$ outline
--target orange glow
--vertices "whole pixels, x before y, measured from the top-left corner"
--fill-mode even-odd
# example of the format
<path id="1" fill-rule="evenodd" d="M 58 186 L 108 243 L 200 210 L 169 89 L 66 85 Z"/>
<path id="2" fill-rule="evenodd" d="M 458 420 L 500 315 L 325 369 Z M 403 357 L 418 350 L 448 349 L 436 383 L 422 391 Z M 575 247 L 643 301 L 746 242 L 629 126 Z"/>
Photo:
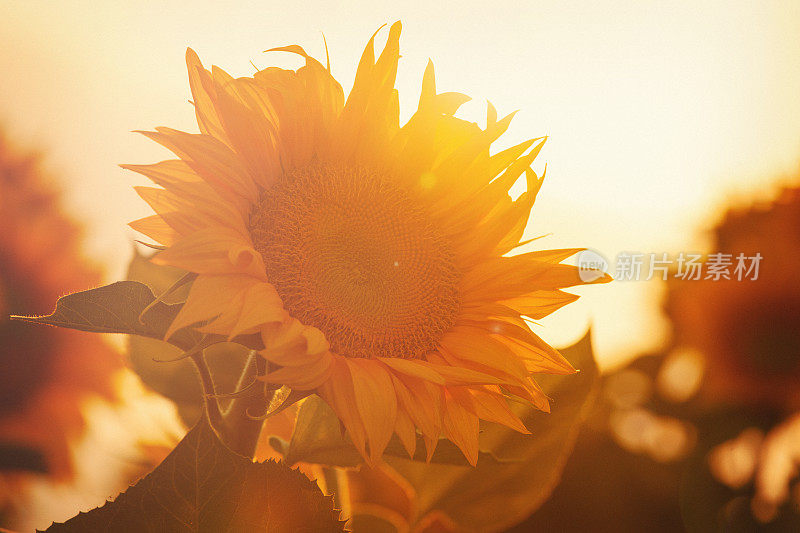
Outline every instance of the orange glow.
<path id="1" fill-rule="evenodd" d="M 181 68 L 185 46 L 192 45 L 213 63 L 229 66 L 236 75 L 247 75 L 269 63 L 296 66 L 298 61 L 260 53 L 268 48 L 298 41 L 317 58 L 325 55 L 320 31 L 327 36 L 334 75 L 350 89 L 365 33 L 385 22 L 402 18 L 406 27 L 398 78 L 401 116 L 410 117 L 423 68 L 429 56 L 437 58 L 438 83 L 443 90 L 464 89 L 475 99 L 460 114 L 481 122 L 487 97 L 502 111 L 521 109 L 506 138 L 509 146 L 531 131 L 551 135 L 541 160 L 548 162 L 548 176 L 527 234 L 550 234 L 541 245 L 554 248 L 591 244 L 608 259 L 625 250 L 674 252 L 702 247 L 700 228 L 730 196 L 768 190 L 776 177 L 794 171 L 800 152 L 800 36 L 796 31 L 800 6 L 791 0 L 763 4 L 715 1 L 700 5 L 635 3 L 621 1 L 548 3 L 486 2 L 410 3 L 392 6 L 351 2 L 288 7 L 247 0 L 221 9 L 214 2 L 128 3 L 115 0 L 98 5 L 75 1 L 53 3 L 38 1 L 0 4 L 0 65 L 4 81 L 0 86 L 0 119 L 27 139 L 36 139 L 70 178 L 70 208 L 88 219 L 90 251 L 110 267 L 109 280 L 122 277 L 134 234 L 124 229 L 125 222 L 148 213 L 129 188 L 136 180 L 115 167 L 118 162 L 156 159 L 160 151 L 127 132 L 161 123 L 191 130 L 193 117 Z M 644 283 L 619 283 L 583 293 L 581 301 L 545 321 L 547 339 L 561 345 L 577 339 L 591 320 L 602 359 L 608 365 L 661 341 L 663 328 L 653 304 L 658 290 Z"/>
<path id="2" fill-rule="evenodd" d="M 251 428 L 263 427 L 255 457 L 294 460 L 351 516 L 372 517 L 416 533 L 454 530 L 475 515 L 504 527 L 534 512 L 518 529 L 591 532 L 612 515 L 619 530 L 746 529 L 768 522 L 777 529 L 800 530 L 800 45 L 800 2 L 511 1 L 297 2 L 178 0 L 172 2 L 0 1 L 0 128 L 15 145 L 40 150 L 42 174 L 54 176 L 65 200 L 54 218 L 40 217 L 38 209 L 51 207 L 51 187 L 25 176 L 0 189 L 0 347 L 9 362 L 0 371 L 6 401 L 0 422 L 0 495 L 0 528 L 34 530 L 100 504 L 161 460 L 204 404 L 226 406 L 215 429 L 224 442 L 240 397 L 277 390 L 262 426 L 256 409 L 242 409 Z M 21 321 L 5 331 L 8 314 L 46 313 L 60 295 L 129 277 L 161 290 L 188 270 L 191 282 L 169 297 L 169 318 L 150 336 L 202 333 L 204 341 L 245 341 L 258 374 L 217 363 L 228 353 L 212 354 L 201 392 L 192 372 L 205 355 L 149 339 L 128 344 L 132 371 L 120 367 L 125 339 L 43 327 L 30 337 Z M 628 254 L 659 255 L 762 254 L 759 280 L 679 280 L 673 264 L 662 279 L 627 281 L 615 269 L 619 254 Z M 17 451 L 43 453 L 49 472 L 36 464 L 18 477 Z M 582 257 L 618 280 L 588 288 Z M 156 243 L 153 263 L 140 257 L 128 272 L 134 239 Z M 40 281 L 41 293 L 20 309 L 18 279 Z M 561 355 L 591 327 L 591 341 Z M 68 219 L 80 221 L 82 248 Z M 367 519 L 354 532 L 377 530 Z M 17 350 L 31 340 L 45 349 Z M 585 354 L 577 368 L 569 353 Z"/>

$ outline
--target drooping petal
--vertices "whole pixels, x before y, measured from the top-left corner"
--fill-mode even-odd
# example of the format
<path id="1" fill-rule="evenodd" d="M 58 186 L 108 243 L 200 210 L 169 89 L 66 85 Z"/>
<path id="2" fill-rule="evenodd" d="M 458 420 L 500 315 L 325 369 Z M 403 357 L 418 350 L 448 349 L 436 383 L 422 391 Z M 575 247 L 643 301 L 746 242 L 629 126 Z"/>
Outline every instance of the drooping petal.
<path id="1" fill-rule="evenodd" d="M 255 333 L 266 324 L 281 323 L 287 319 L 287 314 L 280 299 L 273 286 L 267 283 L 256 281 L 243 290 L 235 300 L 231 300 L 227 306 L 220 305 L 220 316 L 209 324 L 198 329 L 204 332 L 224 335 L 231 339 L 239 335 Z"/>
<path id="2" fill-rule="evenodd" d="M 417 436 L 414 424 L 406 411 L 402 408 L 398 408 L 396 418 L 395 431 L 404 447 L 408 453 L 409 457 L 413 457 L 416 450 L 416 440 Z"/>
<path id="3" fill-rule="evenodd" d="M 374 462 L 381 456 L 393 433 L 396 420 L 397 398 L 388 369 L 381 363 L 377 361 L 356 358 L 346 360 L 352 376 L 357 407 L 367 433 L 370 449 L 370 457 Z"/>
<path id="4" fill-rule="evenodd" d="M 333 409 L 345 427 L 353 443 L 364 458 L 368 457 L 366 446 L 367 435 L 364 422 L 358 409 L 352 374 L 345 358 L 340 356 L 334 356 L 331 365 L 331 375 L 329 379 L 320 385 L 317 392 Z"/>
<path id="5" fill-rule="evenodd" d="M 442 423 L 445 436 L 459 447 L 470 464 L 474 466 L 477 464 L 479 449 L 478 437 L 479 433 L 479 424 L 478 417 L 470 412 L 453 398 L 452 391 L 446 387 L 444 394 L 444 406 L 442 414 Z"/>
<path id="6" fill-rule="evenodd" d="M 280 370 L 288 369 L 278 376 L 290 375 L 303 377 L 304 372 L 321 371 L 320 360 L 325 360 L 329 366 L 333 364 L 329 350 L 329 344 L 320 330 L 311 326 L 304 325 L 294 318 L 289 318 L 281 323 L 273 323 L 263 327 L 261 331 L 264 349 L 259 352 L 264 359 L 284 368 Z M 270 381 L 280 380 L 274 374 L 269 377 Z M 295 383 L 283 382 L 292 387 L 296 387 Z"/>
<path id="7" fill-rule="evenodd" d="M 487 388 L 481 389 L 470 389 L 477 415 L 480 419 L 505 425 L 510 428 L 524 434 L 531 434 L 519 417 L 511 411 L 506 400 L 498 390 L 492 391 Z"/>
<path id="8" fill-rule="evenodd" d="M 328 351 L 316 354 L 311 362 L 305 365 L 285 366 L 267 374 L 263 379 L 271 383 L 280 384 L 285 384 L 294 390 L 307 391 L 316 389 L 329 379 L 333 371 L 332 367 L 334 356 Z"/>
<path id="9" fill-rule="evenodd" d="M 154 263 L 172 266 L 200 274 L 218 275 L 238 273 L 248 275 L 265 281 L 265 272 L 261 255 L 255 251 L 249 239 L 240 233 L 224 227 L 212 227 L 197 231 L 174 242 L 172 246 L 156 254 L 152 260 Z"/>
<path id="10" fill-rule="evenodd" d="M 199 322 L 203 322 L 215 318 L 220 314 L 221 310 L 234 300 L 241 297 L 242 292 L 254 284 L 256 280 L 245 276 L 227 275 L 199 275 L 192 284 L 186 302 L 172 323 L 165 336 L 166 340 L 177 330 Z"/>
<path id="11" fill-rule="evenodd" d="M 410 418 L 416 427 L 420 428 L 423 435 L 429 438 L 438 439 L 441 432 L 441 413 L 440 409 L 441 395 L 441 387 L 434 385 L 429 382 L 406 376 L 392 375 L 392 379 L 398 399 L 398 410 L 402 409 Z"/>

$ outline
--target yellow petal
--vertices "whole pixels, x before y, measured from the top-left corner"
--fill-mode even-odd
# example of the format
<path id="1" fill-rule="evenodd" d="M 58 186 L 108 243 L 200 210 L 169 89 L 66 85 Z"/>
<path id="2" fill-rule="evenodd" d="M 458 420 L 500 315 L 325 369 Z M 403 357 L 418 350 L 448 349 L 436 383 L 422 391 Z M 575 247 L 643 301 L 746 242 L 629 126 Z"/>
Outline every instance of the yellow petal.
<path id="1" fill-rule="evenodd" d="M 514 324 L 501 320 L 493 319 L 488 319 L 480 321 L 462 321 L 461 324 L 470 327 L 481 329 L 506 346 L 519 356 L 537 364 L 536 371 L 564 374 L 575 373 L 575 369 L 562 355 L 529 329 L 524 321 Z M 526 365 L 530 371 L 532 366 Z"/>
<path id="2" fill-rule="evenodd" d="M 202 187 L 207 186 L 185 161 L 173 159 L 171 160 L 166 160 L 150 165 L 140 165 L 126 164 L 120 165 L 120 167 L 143 175 L 147 177 L 157 184 L 165 188 L 184 186 L 189 184 L 193 187 Z M 191 188 L 186 188 L 182 190 L 191 190 Z"/>
<path id="3" fill-rule="evenodd" d="M 257 202 L 258 193 L 255 183 L 249 175 L 236 154 L 226 145 L 212 136 L 201 134 L 191 134 L 168 128 L 157 128 L 157 132 L 139 132 L 167 148 L 187 163 L 189 167 L 208 183 L 220 196 L 239 205 L 242 201 L 251 204 Z"/>
<path id="4" fill-rule="evenodd" d="M 538 320 L 545 317 L 564 306 L 577 300 L 580 296 L 559 290 L 538 290 L 525 295 L 503 301 L 502 303 L 518 312 L 519 314 L 527 316 L 535 320 Z"/>
<path id="5" fill-rule="evenodd" d="M 210 135 L 227 144 L 227 136 L 215 109 L 214 103 L 215 95 L 206 89 L 210 84 L 211 78 L 210 74 L 203 66 L 198 56 L 191 48 L 187 48 L 186 55 L 186 61 L 189 80 L 198 125 L 202 133 Z"/>
<path id="6" fill-rule="evenodd" d="M 400 21 L 391 26 L 385 47 L 377 61 L 374 60 L 374 36 L 370 40 L 366 47 L 359 64 L 353 86 L 342 111 L 330 154 L 347 160 L 352 158 L 368 164 L 378 163 L 386 153 L 389 141 L 396 133 L 399 128 L 399 119 L 397 105 L 397 94 L 394 88 L 399 53 Z"/>
<path id="7" fill-rule="evenodd" d="M 277 116 L 269 94 L 251 78 L 234 79 L 221 69 L 213 66 L 212 71 L 216 95 L 215 105 L 222 124 L 233 147 L 245 163 L 249 174 L 263 188 L 268 187 L 282 172 L 278 155 L 278 145 Z"/>
<path id="8" fill-rule="evenodd" d="M 129 226 L 136 231 L 141 233 L 161 244 L 167 246 L 172 245 L 179 236 L 175 229 L 165 222 L 161 216 L 157 215 L 147 217 L 130 222 Z"/>
<path id="9" fill-rule="evenodd" d="M 364 359 L 347 359 L 346 361 L 352 374 L 356 403 L 367 434 L 370 447 L 370 458 L 376 462 L 381 456 L 393 433 L 396 419 L 397 399 L 388 369 L 381 363 L 377 361 Z"/>
<path id="10" fill-rule="evenodd" d="M 261 256 L 254 248 L 248 237 L 229 228 L 211 227 L 193 233 L 178 240 L 171 246 L 155 255 L 153 259 L 154 263 L 172 266 L 200 274 L 246 274 L 258 279 L 265 280 L 265 270 Z"/>
<path id="11" fill-rule="evenodd" d="M 473 389 L 472 393 L 477 416 L 481 419 L 502 424 L 523 434 L 530 434 L 530 433 L 518 416 L 512 412 L 508 405 L 507 400 L 498 392 L 492 393 L 487 390 Z"/>
<path id="12" fill-rule="evenodd" d="M 451 393 L 446 388 L 444 399 L 444 407 L 442 416 L 443 422 L 443 428 L 445 436 L 460 448 L 465 457 L 472 466 L 476 466 L 479 452 L 478 446 L 479 426 L 478 417 L 471 413 L 458 402 L 454 400 Z"/>
<path id="13" fill-rule="evenodd" d="M 442 385 L 445 383 L 445 379 L 424 361 L 415 361 L 407 359 L 392 358 L 386 357 L 379 357 L 379 359 L 395 371 L 411 376 L 420 378 L 435 383 Z"/>
<path id="14" fill-rule="evenodd" d="M 228 202 L 191 170 L 185 162 L 178 160 L 167 160 L 151 165 L 121 165 L 121 167 L 144 175 L 165 189 L 135 188 L 140 195 L 157 213 L 176 212 L 191 219 L 196 227 L 206 227 L 215 223 L 225 226 L 230 226 L 240 231 L 246 231 L 245 221 L 249 216 L 250 206 Z"/>
<path id="15" fill-rule="evenodd" d="M 226 276 L 200 275 L 193 282 L 186 302 L 172 323 L 164 339 L 168 339 L 177 330 L 187 326 L 214 318 L 220 314 L 221 309 L 225 307 L 233 300 L 241 297 L 241 293 L 256 281 L 249 277 L 232 275 Z"/>
<path id="16" fill-rule="evenodd" d="M 508 257 L 499 257 L 484 261 L 465 274 L 462 280 L 462 292 L 465 303 L 505 300 L 518 297 L 539 290 L 553 290 L 578 285 L 611 282 L 611 277 L 606 274 L 588 282 L 581 279 L 577 266 L 545 262 L 527 254 Z"/>
<path id="17" fill-rule="evenodd" d="M 357 404 L 353 381 L 349 366 L 344 358 L 340 356 L 334 356 L 331 366 L 331 374 L 330 379 L 319 386 L 318 393 L 334 410 L 344 425 L 352 441 L 363 457 L 367 458 L 366 447 L 366 431 Z"/>
<path id="18" fill-rule="evenodd" d="M 332 373 L 333 355 L 328 351 L 315 354 L 315 359 L 309 364 L 297 366 L 285 366 L 267 374 L 263 379 L 268 382 L 285 385 L 294 390 L 299 390 L 303 391 L 316 389 L 324 382 L 329 380 Z"/>
<path id="19" fill-rule="evenodd" d="M 391 375 L 399 403 L 398 410 L 402 409 L 410 418 L 414 425 L 419 428 L 423 434 L 429 437 L 438 439 L 441 431 L 440 404 L 441 399 L 440 387 L 433 385 L 426 381 L 404 376 Z"/>
<path id="20" fill-rule="evenodd" d="M 522 361 L 506 346 L 479 329 L 465 326 L 456 326 L 443 336 L 440 343 L 443 349 L 459 359 L 473 362 L 483 366 L 496 369 L 521 379 L 525 378 L 528 373 Z"/>
<path id="21" fill-rule="evenodd" d="M 443 376 L 447 385 L 461 385 L 484 384 L 500 384 L 505 382 L 504 380 L 492 375 L 461 366 L 457 366 L 449 365 L 443 362 L 443 364 L 436 364 L 431 366 L 442 376 Z"/>
<path id="22" fill-rule="evenodd" d="M 414 424 L 408 414 L 402 409 L 398 407 L 396 419 L 395 431 L 404 447 L 408 453 L 409 457 L 413 457 L 416 450 L 416 439 L 417 435 Z"/>

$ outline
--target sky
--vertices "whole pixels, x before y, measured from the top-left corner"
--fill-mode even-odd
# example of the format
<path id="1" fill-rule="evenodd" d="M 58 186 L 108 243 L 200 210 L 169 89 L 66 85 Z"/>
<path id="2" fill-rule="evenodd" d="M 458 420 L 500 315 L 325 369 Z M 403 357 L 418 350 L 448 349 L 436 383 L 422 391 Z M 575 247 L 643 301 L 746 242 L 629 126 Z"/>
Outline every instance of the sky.
<path id="1" fill-rule="evenodd" d="M 21 146 L 41 150 L 64 191 L 68 210 L 86 224 L 87 253 L 107 268 L 109 282 L 123 277 L 136 235 L 125 224 L 151 212 L 131 188 L 145 180 L 116 166 L 121 163 L 149 163 L 170 157 L 163 149 L 131 131 L 163 125 L 196 132 L 184 63 L 185 47 L 194 47 L 206 65 L 217 64 L 235 76 L 252 75 L 254 66 L 299 67 L 299 61 L 264 49 L 298 43 L 314 56 L 324 58 L 323 32 L 328 41 L 333 73 L 348 92 L 361 52 L 370 35 L 384 23 L 404 22 L 398 79 L 403 119 L 413 113 L 427 59 L 434 60 L 439 91 L 458 91 L 474 97 L 458 115 L 482 124 L 488 99 L 503 113 L 520 110 L 507 134 L 498 141 L 498 149 L 544 134 L 550 137 L 534 168 L 548 170 L 528 228 L 529 236 L 548 235 L 539 241 L 542 248 L 587 246 L 612 261 L 620 252 L 669 253 L 707 249 L 706 232 L 727 205 L 769 198 L 798 172 L 800 155 L 800 3 L 724 1 L 684 2 L 615 1 L 573 2 L 448 1 L 444 2 L 153 2 L 5 1 L 0 4 L 0 126 Z M 666 329 L 659 313 L 660 283 L 621 281 L 578 289 L 582 299 L 541 322 L 541 336 L 561 346 L 577 339 L 591 324 L 601 365 L 608 367 L 664 342 Z"/>

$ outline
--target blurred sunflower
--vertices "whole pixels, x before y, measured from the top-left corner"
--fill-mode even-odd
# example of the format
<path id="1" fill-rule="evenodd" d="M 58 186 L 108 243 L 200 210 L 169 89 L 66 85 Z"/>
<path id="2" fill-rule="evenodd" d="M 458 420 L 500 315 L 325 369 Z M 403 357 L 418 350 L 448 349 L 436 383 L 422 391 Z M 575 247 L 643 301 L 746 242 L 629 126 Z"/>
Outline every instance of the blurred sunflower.
<path id="1" fill-rule="evenodd" d="M 66 291 L 82 290 L 100 281 L 100 275 L 79 252 L 77 226 L 61 211 L 57 194 L 41 171 L 36 157 L 19 155 L 4 137 L 0 135 L 0 207 L 4 220 L 3 230 L 0 234 L 0 371 L 0 447 L 4 449 L 0 474 L 27 471 L 44 471 L 59 479 L 71 474 L 70 440 L 78 438 L 84 426 L 82 403 L 93 394 L 112 399 L 111 375 L 122 366 L 122 360 L 101 339 L 65 329 L 52 328 L 42 329 L 8 319 L 11 311 L 43 312 L 51 308 L 52 302 Z"/>
<path id="2" fill-rule="evenodd" d="M 800 407 L 800 268 L 800 251 L 796 245 L 800 240 L 800 189 L 785 189 L 772 204 L 729 212 L 714 231 L 714 249 L 726 254 L 752 256 L 760 253 L 762 257 L 757 279 L 684 281 L 672 280 L 668 292 L 667 311 L 673 323 L 676 345 L 698 349 L 707 361 L 704 388 L 707 396 L 716 400 L 764 405 L 783 409 Z"/>
<path id="3" fill-rule="evenodd" d="M 508 128 L 512 115 L 500 119 L 490 104 L 485 128 L 452 116 L 469 97 L 455 93 L 436 94 L 433 65 L 427 64 L 417 113 L 401 128 L 395 80 L 399 55 L 400 22 L 393 25 L 381 55 L 374 59 L 374 35 L 361 58 L 349 98 L 327 68 L 296 45 L 272 49 L 301 55 L 306 65 L 297 71 L 269 68 L 237 80 L 216 67 L 206 71 L 191 48 L 187 53 L 188 72 L 200 135 L 162 128 L 144 134 L 174 152 L 181 159 L 125 167 L 147 176 L 162 188 L 137 189 L 158 214 L 131 223 L 132 227 L 164 245 L 153 261 L 198 274 L 183 308 L 167 333 L 202 322 L 198 330 L 230 336 L 259 331 L 266 347 L 260 354 L 273 365 L 264 380 L 300 391 L 316 392 L 333 407 L 360 453 L 373 461 L 381 456 L 394 431 L 410 453 L 414 453 L 417 427 L 424 437 L 429 457 L 442 433 L 459 446 L 472 465 L 478 460 L 478 419 L 501 423 L 523 433 L 528 431 L 506 402 L 506 395 L 521 397 L 548 412 L 550 402 L 533 380 L 532 373 L 573 373 L 572 365 L 531 330 L 523 316 L 538 320 L 578 297 L 559 290 L 583 283 L 576 267 L 559 264 L 579 249 L 519 252 L 518 248 L 541 180 L 530 166 L 546 139 L 532 139 L 490 156 L 490 145 Z M 527 191 L 513 201 L 507 192 L 518 179 L 526 179 Z M 611 280 L 599 274 L 593 283 Z"/>

